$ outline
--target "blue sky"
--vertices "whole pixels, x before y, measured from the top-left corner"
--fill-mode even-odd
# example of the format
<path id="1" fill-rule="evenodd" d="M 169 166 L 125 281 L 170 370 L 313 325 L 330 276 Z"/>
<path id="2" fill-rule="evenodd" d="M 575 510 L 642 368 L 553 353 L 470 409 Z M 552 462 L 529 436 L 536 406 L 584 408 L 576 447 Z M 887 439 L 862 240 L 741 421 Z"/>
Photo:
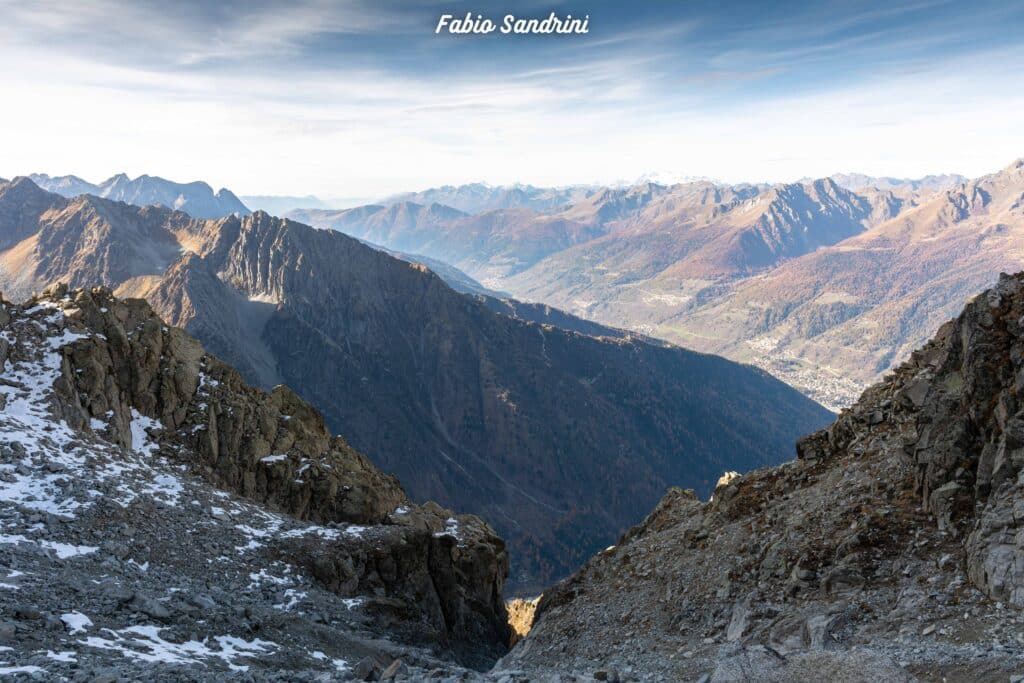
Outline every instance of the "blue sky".
<path id="1" fill-rule="evenodd" d="M 328 197 L 369 197 L 439 184 L 475 181 L 553 184 L 629 181 L 645 175 L 712 177 L 728 181 L 777 181 L 844 171 L 906 176 L 937 172 L 986 173 L 1024 155 L 1024 2 L 577 2 L 467 2 L 305 0 L 297 2 L 24 2 L 0 0 L 0 60 L 2 176 L 33 172 L 74 173 L 95 181 L 117 172 L 158 174 L 180 180 L 203 179 L 243 194 L 317 194 Z M 584 36 L 436 36 L 433 31 L 440 14 L 468 11 L 500 20 L 502 16 L 590 15 L 590 33 Z"/>

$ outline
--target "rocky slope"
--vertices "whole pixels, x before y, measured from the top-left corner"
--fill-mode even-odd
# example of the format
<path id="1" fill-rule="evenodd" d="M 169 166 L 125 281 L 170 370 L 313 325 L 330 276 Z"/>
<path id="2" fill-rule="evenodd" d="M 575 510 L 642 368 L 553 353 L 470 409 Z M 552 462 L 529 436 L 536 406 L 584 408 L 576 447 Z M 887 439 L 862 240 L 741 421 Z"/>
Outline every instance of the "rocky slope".
<path id="1" fill-rule="evenodd" d="M 1000 278 L 998 285 L 970 302 L 958 318 L 942 326 L 933 340 L 917 351 L 827 428 L 799 441 L 796 462 L 739 476 L 724 477 L 707 503 L 690 491 L 672 489 L 645 521 L 541 598 L 531 632 L 501 664 L 530 670 L 573 669 L 652 680 L 793 681 L 841 680 L 1014 681 L 1024 672 L 1024 540 L 1021 512 L 1024 486 L 1024 273 Z"/>
<path id="2" fill-rule="evenodd" d="M 49 280 L 67 278 L 74 286 L 108 285 L 124 296 L 145 297 L 168 323 L 185 328 L 249 380 L 265 388 L 284 383 L 322 410 L 329 425 L 386 471 L 399 475 L 414 500 L 430 500 L 485 516 L 514 548 L 511 581 L 520 590 L 537 590 L 563 576 L 641 517 L 670 483 L 682 483 L 707 492 L 724 469 L 746 469 L 779 462 L 796 437 L 826 423 L 830 414 L 760 371 L 615 331 L 587 329 L 618 338 L 599 338 L 529 321 L 569 323 L 570 319 L 550 310 L 458 295 L 424 267 L 394 259 L 351 238 L 260 213 L 205 222 L 158 207 L 137 208 L 88 196 L 69 200 L 44 192 L 23 178 L 0 189 L 0 281 L 11 296 L 33 291 Z"/>
<path id="3" fill-rule="evenodd" d="M 485 668 L 503 651 L 509 634 L 501 595 L 508 562 L 504 544 L 478 517 L 455 515 L 433 504 L 413 505 L 393 477 L 382 474 L 339 437 L 330 437 L 318 412 L 283 386 L 267 393 L 246 385 L 238 373 L 214 357 L 181 330 L 165 326 L 142 300 L 115 300 L 105 289 L 67 291 L 60 286 L 21 306 L 3 302 L 0 315 L 0 548 L 0 675 L 33 674 L 49 679 L 222 680 L 248 673 L 248 680 L 330 680 L 344 671 L 362 678 L 391 666 L 405 678 L 424 678 L 429 669 L 465 676 L 458 663 Z"/>
<path id="4" fill-rule="evenodd" d="M 114 176 L 99 184 L 90 183 L 75 176 L 52 177 L 45 174 L 33 174 L 29 177 L 42 188 L 69 198 L 84 194 L 89 194 L 138 206 L 157 205 L 183 211 L 196 218 L 220 218 L 233 214 L 246 215 L 251 212 L 232 192 L 224 188 L 216 192 L 205 182 L 178 183 L 158 177 L 143 175 L 133 179 L 122 173 Z"/>

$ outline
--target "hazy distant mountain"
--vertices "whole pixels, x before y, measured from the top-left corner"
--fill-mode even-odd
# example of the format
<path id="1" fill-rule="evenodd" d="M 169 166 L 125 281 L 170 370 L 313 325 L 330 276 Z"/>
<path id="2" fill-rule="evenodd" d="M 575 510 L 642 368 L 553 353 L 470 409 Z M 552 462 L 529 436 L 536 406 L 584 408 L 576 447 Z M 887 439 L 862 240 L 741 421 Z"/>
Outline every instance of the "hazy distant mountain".
<path id="1" fill-rule="evenodd" d="M 510 298 L 507 293 L 488 289 L 467 274 L 457 268 L 439 260 L 384 248 L 369 242 L 364 242 L 368 245 L 409 263 L 422 264 L 440 277 L 457 292 L 475 296 L 494 312 L 521 320 L 559 327 L 563 329 L 588 335 L 615 338 L 640 337 L 635 332 L 607 326 L 566 313 L 545 304 L 521 302 Z M 645 339 L 650 343 L 657 345 L 666 345 L 662 341 L 655 339 Z"/>
<path id="2" fill-rule="evenodd" d="M 694 201 L 693 192 L 676 190 L 598 239 L 553 254 L 526 270 L 492 282 L 517 297 L 547 303 L 604 324 L 638 330 L 694 349 L 760 365 L 829 406 L 841 407 L 917 345 L 942 321 L 953 315 L 962 300 L 992 284 L 997 273 L 1024 268 L 1024 186 L 1019 162 L 998 173 L 938 191 L 908 188 L 847 190 L 831 179 L 737 193 L 735 189 L 717 188 L 711 201 Z"/>
<path id="3" fill-rule="evenodd" d="M 502 209 L 469 216 L 438 204 L 427 206 L 411 203 L 361 207 L 340 212 L 292 212 L 292 217 L 397 249 L 449 262 L 488 286 L 592 316 L 587 303 L 607 300 L 613 287 L 653 277 L 669 269 L 673 278 L 704 279 L 745 275 L 861 232 L 868 225 L 895 214 L 908 200 L 876 191 L 872 197 L 855 195 L 828 179 L 802 185 L 727 187 L 704 182 L 667 187 L 651 183 L 625 188 L 603 188 L 570 206 L 555 212 L 540 213 L 526 209 Z M 633 320 L 601 321 L 620 327 Z"/>
<path id="4" fill-rule="evenodd" d="M 313 195 L 299 196 L 255 195 L 243 195 L 241 199 L 247 207 L 254 211 L 262 210 L 272 215 L 281 216 L 298 209 L 328 209 L 333 208 L 331 204 Z"/>
<path id="5" fill-rule="evenodd" d="M 43 174 L 32 174 L 28 176 L 38 185 L 44 189 L 69 197 L 90 193 L 99 195 L 102 191 L 100 187 L 73 175 L 53 177 Z"/>
<path id="6" fill-rule="evenodd" d="M 414 498 L 458 503 L 460 509 L 479 511 L 510 540 L 516 586 L 536 588 L 568 572 L 592 552 L 613 542 L 622 528 L 638 520 L 671 483 L 709 491 L 724 469 L 750 469 L 789 457 L 794 438 L 828 421 L 828 412 L 760 370 L 623 334 L 601 338 L 527 321 L 538 316 L 556 322 L 560 311 L 458 294 L 422 265 L 410 265 L 334 231 L 320 230 L 264 214 L 204 221 L 156 206 L 140 208 L 87 195 L 70 200 L 43 191 L 24 177 L 0 188 L 0 288 L 9 299 L 54 280 L 114 286 L 121 295 L 146 298 L 168 322 L 185 328 L 262 387 L 285 383 L 322 410 L 330 426 L 386 470 L 400 475 Z"/>
<path id="7" fill-rule="evenodd" d="M 564 188 L 542 188 L 526 185 L 492 186 L 482 182 L 457 186 L 448 185 L 417 192 L 404 193 L 385 198 L 378 203 L 387 205 L 407 202 L 427 205 L 435 203 L 453 207 L 465 213 L 474 214 L 492 210 L 520 208 L 541 212 L 553 211 L 590 196 L 597 188 L 586 186 L 576 186 Z"/>
<path id="8" fill-rule="evenodd" d="M 914 191 L 936 191 L 948 189 L 966 181 L 966 177 L 956 174 L 930 175 L 915 179 L 884 177 L 875 177 L 856 173 L 832 174 L 831 179 L 844 188 L 851 190 L 857 190 L 870 187 L 885 190 L 908 189 Z"/>
<path id="9" fill-rule="evenodd" d="M 30 178 L 42 188 L 66 197 L 72 197 L 83 194 L 90 194 L 117 201 L 121 201 L 139 206 L 156 205 L 183 211 L 197 218 L 219 218 L 233 214 L 247 215 L 251 212 L 231 191 L 222 188 L 215 193 L 209 185 L 203 182 L 177 183 L 158 177 L 143 175 L 133 179 L 124 174 L 118 174 L 97 185 L 73 176 L 52 177 L 45 174 L 31 174 Z"/>
<path id="10" fill-rule="evenodd" d="M 575 204 L 557 212 L 543 213 L 523 208 L 493 210 L 471 215 L 440 204 L 421 205 L 409 201 L 385 206 L 372 205 L 334 212 L 316 211 L 295 211 L 288 216 L 318 227 L 334 229 L 386 247 L 428 256 L 453 264 L 493 289 L 493 282 L 522 271 L 549 255 L 607 234 L 608 224 L 633 212 L 667 190 L 662 186 L 648 184 L 629 188 L 603 188 Z"/>
<path id="11" fill-rule="evenodd" d="M 421 264 L 425 266 L 440 277 L 451 287 L 460 293 L 493 297 L 507 296 L 507 294 L 489 289 L 456 267 L 442 261 L 416 254 L 411 254 L 383 247 L 367 241 L 361 240 L 369 246 L 382 251 L 394 257 L 410 263 Z"/>
<path id="12" fill-rule="evenodd" d="M 649 312 L 658 315 L 668 306 L 682 304 L 711 282 L 746 276 L 862 232 L 875 218 L 877 205 L 825 179 L 806 184 L 790 184 L 764 189 L 753 186 L 724 187 L 705 183 L 686 184 L 660 190 L 647 204 L 609 212 L 609 204 L 600 205 L 596 212 L 612 215 L 604 236 L 557 252 L 521 271 L 501 280 L 505 289 L 530 301 L 542 301 L 606 323 L 629 327 L 650 322 L 642 316 Z M 572 208 L 573 213 L 595 213 L 589 202 Z M 886 218 L 896 209 L 886 208 L 884 212 Z"/>

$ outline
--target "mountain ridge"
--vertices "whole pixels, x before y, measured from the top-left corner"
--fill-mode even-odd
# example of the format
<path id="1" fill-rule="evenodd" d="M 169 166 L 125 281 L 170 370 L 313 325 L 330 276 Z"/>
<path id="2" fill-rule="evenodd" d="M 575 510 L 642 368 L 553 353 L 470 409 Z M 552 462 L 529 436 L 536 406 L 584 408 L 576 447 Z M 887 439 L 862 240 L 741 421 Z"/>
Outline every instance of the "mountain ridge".
<path id="1" fill-rule="evenodd" d="M 229 189 L 222 188 L 216 192 L 205 182 L 176 183 L 156 176 L 141 175 L 133 180 L 123 173 L 119 173 L 98 184 L 94 184 L 72 175 L 53 177 L 43 174 L 32 174 L 28 177 L 42 188 L 69 198 L 85 194 L 93 195 L 140 206 L 153 204 L 184 211 L 197 218 L 219 218 L 236 212 L 243 215 L 251 212 Z"/>

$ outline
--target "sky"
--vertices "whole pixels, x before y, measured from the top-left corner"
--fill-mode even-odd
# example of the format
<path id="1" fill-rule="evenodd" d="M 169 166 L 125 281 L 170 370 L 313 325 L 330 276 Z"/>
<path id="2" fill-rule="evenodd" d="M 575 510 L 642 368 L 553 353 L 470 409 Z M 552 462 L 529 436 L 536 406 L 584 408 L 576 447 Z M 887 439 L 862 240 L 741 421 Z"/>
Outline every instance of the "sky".
<path id="1" fill-rule="evenodd" d="M 1024 154 L 1024 1 L 738 2 L 691 0 L 460 2 L 361 0 L 240 1 L 0 0 L 0 151 L 0 176 L 71 173 L 96 182 L 119 172 L 158 175 L 179 181 L 203 180 L 241 195 L 260 194 L 374 198 L 397 192 L 475 181 L 553 185 L 627 182 L 643 177 L 708 177 L 728 182 L 775 182 L 842 172 L 908 177 L 947 172 L 976 176 L 997 170 Z M 589 16 L 589 34 L 551 36 L 434 34 L 440 15 L 469 12 L 489 17 Z"/>

